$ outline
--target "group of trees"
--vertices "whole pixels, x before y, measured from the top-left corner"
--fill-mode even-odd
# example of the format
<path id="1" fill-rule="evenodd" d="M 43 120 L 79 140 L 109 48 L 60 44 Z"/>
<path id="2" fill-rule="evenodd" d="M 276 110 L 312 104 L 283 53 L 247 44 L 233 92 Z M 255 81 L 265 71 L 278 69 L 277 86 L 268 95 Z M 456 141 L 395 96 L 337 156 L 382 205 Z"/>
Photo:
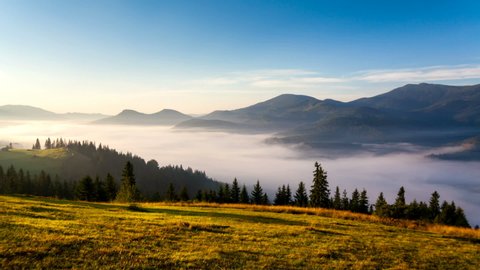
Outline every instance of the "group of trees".
<path id="1" fill-rule="evenodd" d="M 66 199 L 75 199 L 91 201 L 116 201 L 129 202 L 142 200 L 159 201 L 194 201 L 225 203 L 262 204 L 271 204 L 268 196 L 261 186 L 258 180 L 249 193 L 245 185 L 240 186 L 236 177 L 231 184 L 223 184 L 211 181 L 219 188 L 200 189 L 194 194 L 190 193 L 184 181 L 172 181 L 152 193 L 140 193 L 133 168 L 137 162 L 143 170 L 141 175 L 162 172 L 163 175 L 169 175 L 172 180 L 181 179 L 188 174 L 206 178 L 205 174 L 189 169 L 185 170 L 180 166 L 170 166 L 159 168 L 158 163 L 153 160 L 146 163 L 141 159 L 130 154 L 121 154 L 104 146 L 97 146 L 90 142 L 65 141 L 61 138 L 54 141 L 47 139 L 45 149 L 66 147 L 70 150 L 78 152 L 84 155 L 97 155 L 94 159 L 102 163 L 108 162 L 108 168 L 112 168 L 121 160 L 126 160 L 120 179 L 120 186 L 115 180 L 115 176 L 107 172 L 105 178 L 85 176 L 78 181 L 73 180 L 62 180 L 57 174 L 53 178 L 44 171 L 33 175 L 22 169 L 16 170 L 13 165 L 4 170 L 0 165 L 0 194 L 28 194 L 42 196 L 50 196 Z M 293 195 L 289 185 L 283 185 L 278 188 L 273 201 L 273 205 L 293 205 L 301 207 L 314 207 L 336 209 L 368 214 L 373 214 L 383 217 L 402 219 L 419 220 L 469 228 L 469 224 L 461 207 L 457 207 L 453 201 L 449 203 L 445 201 L 440 205 L 440 195 L 436 191 L 432 193 L 428 203 L 414 200 L 410 203 L 406 203 L 404 186 L 400 188 L 394 202 L 389 204 L 381 191 L 374 204 L 370 204 L 366 189 L 360 192 L 357 188 L 352 192 L 350 198 L 345 188 L 342 193 L 337 185 L 332 197 L 327 179 L 327 173 L 317 161 L 314 168 L 312 185 L 308 193 L 305 182 L 301 182 Z M 32 149 L 41 149 L 38 138 Z M 177 187 L 182 187 L 179 193 Z"/>

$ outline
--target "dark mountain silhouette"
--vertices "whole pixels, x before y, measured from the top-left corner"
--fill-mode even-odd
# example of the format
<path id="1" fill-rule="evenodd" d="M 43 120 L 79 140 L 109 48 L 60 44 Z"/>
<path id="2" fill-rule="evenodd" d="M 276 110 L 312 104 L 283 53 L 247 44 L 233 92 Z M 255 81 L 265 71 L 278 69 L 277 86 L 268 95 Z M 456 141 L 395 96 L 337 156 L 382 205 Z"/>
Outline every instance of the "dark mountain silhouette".
<path id="1" fill-rule="evenodd" d="M 192 117 L 171 109 L 165 109 L 156 113 L 150 114 L 141 113 L 133 110 L 125 110 L 117 115 L 98 120 L 93 123 L 100 124 L 111 124 L 134 125 L 174 125 L 183 121 L 191 119 Z"/>

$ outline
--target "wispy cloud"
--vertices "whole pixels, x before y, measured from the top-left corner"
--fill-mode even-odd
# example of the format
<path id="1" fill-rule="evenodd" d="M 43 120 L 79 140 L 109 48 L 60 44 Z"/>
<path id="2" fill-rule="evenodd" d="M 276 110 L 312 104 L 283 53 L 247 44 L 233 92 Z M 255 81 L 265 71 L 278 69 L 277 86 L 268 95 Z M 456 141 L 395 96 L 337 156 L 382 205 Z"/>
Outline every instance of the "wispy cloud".
<path id="1" fill-rule="evenodd" d="M 464 65 L 460 66 L 440 66 L 420 68 L 389 70 L 380 70 L 366 71 L 358 75 L 351 78 L 353 80 L 359 80 L 373 83 L 384 82 L 412 82 L 437 81 L 471 79 L 480 78 L 480 66 L 476 65 Z"/>
<path id="2" fill-rule="evenodd" d="M 321 76 L 318 72 L 306 70 L 292 69 L 274 69 L 272 70 L 260 70 L 241 72 L 233 72 L 222 76 L 204 79 L 196 82 L 206 85 L 215 86 L 238 85 L 238 84 L 255 87 L 264 88 L 306 88 L 322 84 L 329 84 L 343 82 L 344 80 L 340 78 Z"/>

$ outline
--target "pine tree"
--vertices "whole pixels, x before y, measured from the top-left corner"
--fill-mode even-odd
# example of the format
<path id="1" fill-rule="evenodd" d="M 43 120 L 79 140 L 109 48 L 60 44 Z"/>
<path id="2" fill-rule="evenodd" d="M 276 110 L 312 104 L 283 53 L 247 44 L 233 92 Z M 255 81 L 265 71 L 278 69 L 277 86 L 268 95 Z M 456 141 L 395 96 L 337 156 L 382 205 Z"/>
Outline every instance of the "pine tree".
<path id="1" fill-rule="evenodd" d="M 286 188 L 284 184 L 282 187 L 278 187 L 278 188 L 277 192 L 275 196 L 274 203 L 276 205 L 285 205 L 286 203 Z"/>
<path id="2" fill-rule="evenodd" d="M 304 183 L 301 181 L 298 186 L 296 193 L 294 196 L 294 203 L 296 206 L 305 207 L 308 205 L 308 196 L 305 187 Z"/>
<path id="3" fill-rule="evenodd" d="M 286 196 L 285 204 L 287 205 L 291 205 L 292 203 L 292 195 L 291 190 L 289 186 L 289 184 L 287 184 L 285 196 Z"/>
<path id="4" fill-rule="evenodd" d="M 238 182 L 236 178 L 235 177 L 232 184 L 231 193 L 231 202 L 234 203 L 239 203 L 240 201 L 240 188 L 238 184 Z"/>
<path id="5" fill-rule="evenodd" d="M 80 200 L 93 201 L 95 198 L 95 189 L 93 181 L 91 177 L 87 176 L 80 180 L 80 181 L 77 186 L 76 191 L 76 197 Z"/>
<path id="6" fill-rule="evenodd" d="M 463 210 L 461 207 L 457 207 L 456 211 L 455 212 L 455 223 L 452 225 L 460 227 L 470 228 L 470 226 L 469 222 L 468 222 Z"/>
<path id="7" fill-rule="evenodd" d="M 172 184 L 174 183 L 170 183 L 165 195 L 165 199 L 172 202 L 177 201 L 178 198 L 177 197 L 174 185 Z"/>
<path id="8" fill-rule="evenodd" d="M 51 149 L 52 147 L 52 143 L 50 138 L 46 138 L 48 139 L 45 141 L 45 149 Z"/>
<path id="9" fill-rule="evenodd" d="M 122 173 L 122 180 L 121 185 L 116 197 L 116 200 L 122 202 L 133 202 L 139 200 L 140 195 L 138 190 L 136 187 L 136 181 L 135 177 L 132 162 L 128 161 L 125 166 Z"/>
<path id="10" fill-rule="evenodd" d="M 341 200 L 339 188 L 337 185 L 336 188 L 333 200 L 332 199 L 332 204 L 333 208 L 338 210 L 342 209 L 342 205 Z"/>
<path id="11" fill-rule="evenodd" d="M 359 193 L 357 188 L 355 188 L 355 189 L 352 193 L 352 197 L 350 201 L 350 210 L 353 212 L 359 212 L 360 208 L 360 193 Z"/>
<path id="12" fill-rule="evenodd" d="M 327 174 L 318 162 L 315 163 L 315 168 L 313 182 L 310 193 L 310 205 L 314 207 L 319 207 L 326 208 L 330 207 L 330 191 L 328 187 Z"/>
<path id="13" fill-rule="evenodd" d="M 224 202 L 226 203 L 230 203 L 231 201 L 230 197 L 231 195 L 231 191 L 229 186 L 230 185 L 226 183 L 224 186 Z"/>
<path id="14" fill-rule="evenodd" d="M 105 179 L 105 189 L 106 193 L 107 201 L 112 201 L 116 198 L 117 190 L 117 186 L 113 177 L 110 173 L 108 173 Z"/>
<path id="15" fill-rule="evenodd" d="M 184 186 L 181 191 L 180 196 L 180 200 L 185 202 L 190 200 L 188 193 L 187 187 L 185 186 Z"/>
<path id="16" fill-rule="evenodd" d="M 253 204 L 263 204 L 264 200 L 263 196 L 264 196 L 263 190 L 258 180 L 257 179 L 257 183 L 255 184 L 251 193 L 251 199 Z"/>
<path id="17" fill-rule="evenodd" d="M 96 201 L 100 201 L 103 202 L 108 201 L 107 192 L 106 192 L 104 183 L 100 180 L 98 176 L 97 176 L 94 183 L 94 198 Z"/>
<path id="18" fill-rule="evenodd" d="M 263 205 L 267 205 L 270 204 L 269 199 L 267 193 L 264 193 L 262 196 L 262 203 Z"/>
<path id="19" fill-rule="evenodd" d="M 224 189 L 224 185 L 220 185 L 217 193 L 218 195 L 218 202 L 220 203 L 224 203 L 226 201 Z"/>
<path id="20" fill-rule="evenodd" d="M 35 143 L 33 147 L 34 150 L 40 150 L 41 149 L 41 145 L 39 139 L 37 138 Z"/>
<path id="21" fill-rule="evenodd" d="M 393 211 L 393 217 L 396 218 L 404 218 L 405 216 L 406 207 L 405 198 L 405 190 L 403 186 L 398 190 L 397 197 L 393 206 L 392 205 Z"/>
<path id="22" fill-rule="evenodd" d="M 364 189 L 363 189 L 360 195 L 359 206 L 359 212 L 362 213 L 368 213 L 369 205 L 368 197 L 367 195 L 367 191 Z"/>
<path id="23" fill-rule="evenodd" d="M 437 191 L 434 191 L 431 195 L 431 197 L 429 203 L 429 208 L 430 214 L 429 219 L 431 220 L 435 220 L 435 219 L 440 213 L 440 206 L 439 202 L 440 196 Z"/>
<path id="24" fill-rule="evenodd" d="M 245 185 L 243 185 L 241 190 L 240 197 L 240 203 L 244 204 L 248 204 L 250 201 L 250 199 Z"/>
<path id="25" fill-rule="evenodd" d="M 343 192 L 342 191 L 341 208 L 343 210 L 349 210 L 350 208 L 350 204 L 347 191 L 346 190 L 345 188 Z"/>
<path id="26" fill-rule="evenodd" d="M 380 192 L 379 196 L 376 201 L 375 205 L 375 209 L 374 214 L 377 215 L 381 217 L 385 217 L 389 216 L 388 205 L 388 204 L 384 197 L 383 192 Z"/>

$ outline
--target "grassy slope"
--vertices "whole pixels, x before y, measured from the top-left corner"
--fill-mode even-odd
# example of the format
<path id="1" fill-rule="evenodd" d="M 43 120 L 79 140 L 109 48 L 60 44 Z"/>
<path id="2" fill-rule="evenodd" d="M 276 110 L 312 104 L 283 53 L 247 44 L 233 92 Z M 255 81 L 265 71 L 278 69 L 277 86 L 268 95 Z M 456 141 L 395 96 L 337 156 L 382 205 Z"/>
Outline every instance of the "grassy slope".
<path id="1" fill-rule="evenodd" d="M 341 214 L 337 217 L 272 212 L 275 208 L 256 209 L 248 206 L 226 207 L 221 206 L 146 204 L 140 205 L 144 211 L 130 210 L 124 205 L 64 201 L 33 197 L 14 197 L 0 196 L 0 268 L 21 267 L 61 268 L 78 267 L 93 269 L 101 267 L 116 269 L 123 268 L 175 268 L 220 269 L 242 268 L 255 269 L 265 268 L 274 269 L 316 268 L 361 269 L 387 268 L 398 269 L 432 268 L 439 269 L 474 269 L 480 265 L 480 234 L 471 230 L 471 237 L 462 237 L 386 225 L 373 221 L 355 219 L 355 215 Z"/>
<path id="2" fill-rule="evenodd" d="M 13 149 L 6 151 L 0 151 L 0 165 L 6 170 L 10 165 L 14 164 L 16 169 L 21 169 L 28 170 L 32 173 L 38 173 L 43 170 L 52 174 L 59 173 L 63 160 L 71 154 L 64 148 L 60 148 L 58 149 L 35 150 L 17 149 Z"/>

